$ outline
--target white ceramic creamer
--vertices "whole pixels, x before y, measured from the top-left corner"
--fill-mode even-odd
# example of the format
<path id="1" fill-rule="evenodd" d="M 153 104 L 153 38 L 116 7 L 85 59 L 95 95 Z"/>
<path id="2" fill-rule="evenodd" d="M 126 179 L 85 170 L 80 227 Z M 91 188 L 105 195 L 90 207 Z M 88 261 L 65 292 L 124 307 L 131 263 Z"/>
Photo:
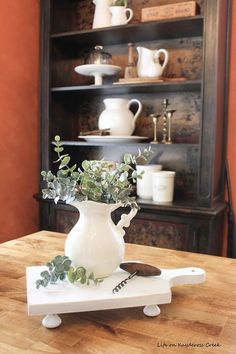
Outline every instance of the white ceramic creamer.
<path id="1" fill-rule="evenodd" d="M 127 24 L 131 20 L 133 16 L 133 12 L 132 9 L 128 8 L 126 8 L 123 6 L 112 6 L 110 7 L 111 17 L 111 25 L 114 26 Z"/>
<path id="2" fill-rule="evenodd" d="M 169 56 L 168 57 L 168 52 L 164 49 L 155 50 L 151 50 L 147 48 L 141 47 L 137 47 L 138 54 L 137 71 L 139 77 L 158 77 L 162 76 L 163 71 L 165 68 L 168 62 Z M 161 65 L 159 58 L 161 53 L 164 54 L 164 61 Z"/>

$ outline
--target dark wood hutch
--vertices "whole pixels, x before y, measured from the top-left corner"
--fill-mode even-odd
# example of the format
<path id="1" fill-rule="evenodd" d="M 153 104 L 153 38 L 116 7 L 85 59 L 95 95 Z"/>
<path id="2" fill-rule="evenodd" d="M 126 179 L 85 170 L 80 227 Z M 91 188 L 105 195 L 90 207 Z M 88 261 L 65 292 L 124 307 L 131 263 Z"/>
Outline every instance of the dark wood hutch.
<path id="1" fill-rule="evenodd" d="M 154 112 L 161 112 L 163 99 L 168 98 L 172 108 L 176 110 L 173 120 L 173 144 L 169 145 L 162 144 L 152 145 L 153 155 L 150 163 L 161 163 L 164 169 L 176 171 L 174 203 L 162 205 L 149 201 L 139 200 L 140 210 L 126 233 L 126 241 L 168 248 L 221 255 L 226 207 L 224 200 L 224 177 L 226 134 L 227 73 L 229 37 L 230 0 L 198 0 L 199 13 L 193 17 L 141 23 L 141 8 L 179 1 L 129 0 L 129 6 L 134 12 L 134 17 L 128 25 L 97 29 L 92 29 L 94 6 L 91 0 L 41 0 L 41 77 L 40 120 L 41 170 L 54 170 L 55 157 L 52 144 L 53 137 L 58 133 L 64 142 L 65 147 L 79 166 L 83 159 L 99 159 L 120 160 L 124 152 L 134 152 L 150 143 L 129 143 L 125 144 L 91 143 L 79 141 L 78 136 L 82 130 L 97 129 L 97 119 L 104 108 L 103 99 L 109 97 L 139 98 L 143 105 L 143 110 L 136 125 L 135 135 L 153 137 L 153 128 L 149 115 Z M 185 77 L 186 81 L 166 81 L 159 83 L 149 83 L 113 85 L 114 78 L 105 78 L 102 86 L 92 86 L 93 78 L 78 75 L 74 71 L 74 67 L 83 63 L 85 55 L 96 45 L 103 45 L 105 50 L 112 54 L 114 63 L 124 68 L 127 63 L 127 45 L 130 42 L 153 49 L 164 48 L 168 50 L 170 56 L 164 77 Z M 68 232 L 79 216 L 72 207 L 61 203 L 55 204 L 38 196 L 40 207 L 41 228 L 55 231 Z M 113 218 L 119 220 L 120 211 L 117 211 Z"/>

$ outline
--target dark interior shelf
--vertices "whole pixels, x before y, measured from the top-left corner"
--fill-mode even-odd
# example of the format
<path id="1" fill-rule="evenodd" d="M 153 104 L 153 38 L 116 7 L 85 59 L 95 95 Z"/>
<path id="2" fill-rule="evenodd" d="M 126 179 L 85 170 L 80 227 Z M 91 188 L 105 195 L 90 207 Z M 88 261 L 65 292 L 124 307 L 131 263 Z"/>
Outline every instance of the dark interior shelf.
<path id="1" fill-rule="evenodd" d="M 173 82 L 151 83 L 133 84 L 111 85 L 105 85 L 97 86 L 93 85 L 89 86 L 76 86 L 54 87 L 50 90 L 53 92 L 64 93 L 69 92 L 67 93 L 77 92 L 87 94 L 85 93 L 102 94 L 107 94 L 118 93 L 123 94 L 135 92 L 145 93 L 154 92 L 170 92 L 168 91 L 176 92 L 193 91 L 197 91 L 201 89 L 201 80 L 187 81 L 188 80 L 184 81 Z"/>
<path id="2" fill-rule="evenodd" d="M 88 142 L 81 140 L 77 140 L 79 141 L 62 141 L 62 144 L 66 146 L 81 146 L 106 146 L 121 145 L 119 144 L 125 145 L 125 144 L 124 142 L 120 143 L 114 142 Z M 139 144 L 141 144 L 143 146 L 148 146 L 150 145 L 149 142 L 138 142 L 140 143 L 134 142 L 127 142 L 126 144 L 130 145 L 132 145 L 136 146 Z"/>
<path id="3" fill-rule="evenodd" d="M 115 143 L 107 142 L 88 142 L 80 140 L 76 141 L 61 141 L 62 144 L 66 146 L 93 146 L 112 146 L 117 145 L 115 146 L 123 145 L 136 146 L 140 145 L 143 147 L 147 147 L 151 146 L 153 150 L 154 149 L 163 149 L 164 146 L 167 149 L 187 148 L 192 147 L 196 148 L 199 144 L 188 144 L 190 143 L 182 144 L 181 143 L 175 144 L 176 143 L 170 144 L 150 144 L 150 142 L 138 142 L 140 143 L 135 142 L 131 142 L 123 143 L 125 142 L 120 143 L 114 142 Z M 54 144 L 54 142 L 51 143 Z"/>
<path id="4" fill-rule="evenodd" d="M 200 215 L 207 216 L 213 216 L 215 215 L 225 208 L 225 203 L 217 203 L 210 208 L 199 207 L 196 202 L 187 202 L 175 201 L 168 203 L 158 203 L 148 199 L 144 200 L 137 197 L 137 202 L 140 208 L 140 211 L 150 211 L 155 213 L 160 212 L 172 212 L 178 210 L 178 212 L 183 212 L 183 214 L 188 214 L 194 217 L 195 213 L 198 217 Z M 54 204 L 54 199 L 43 199 L 41 193 L 36 193 L 33 197 L 37 200 L 44 203 Z M 60 200 L 59 200 L 57 205 L 63 205 L 69 208 L 73 208 L 68 204 Z"/>
<path id="5" fill-rule="evenodd" d="M 153 40 L 174 38 L 193 37 L 201 36 L 203 33 L 203 16 L 197 16 L 178 19 L 174 19 L 136 24 L 108 27 L 90 30 L 80 31 L 66 32 L 54 34 L 51 35 L 51 39 L 59 44 L 67 47 L 80 46 L 86 47 L 87 46 L 91 47 L 99 43 L 103 45 L 111 45 L 119 43 L 125 43 L 137 41 Z"/>
<path id="6" fill-rule="evenodd" d="M 178 210 L 178 212 L 183 212 L 183 214 L 188 214 L 194 216 L 195 215 L 200 216 L 198 215 L 207 216 L 213 216 L 225 209 L 225 203 L 222 202 L 214 204 L 211 208 L 199 207 L 195 201 L 190 202 L 182 201 L 175 201 L 167 203 L 159 203 L 149 199 L 142 199 L 137 197 L 137 202 L 140 208 L 140 211 L 150 211 L 155 213 L 160 212 L 172 212 Z M 54 204 L 54 199 L 43 199 L 41 193 L 36 193 L 33 197 L 37 200 L 44 203 Z M 59 199 L 58 205 L 63 205 L 69 208 L 72 207 Z"/>
<path id="7" fill-rule="evenodd" d="M 159 203 L 152 200 L 144 199 L 137 198 L 137 202 L 141 209 L 150 210 L 148 211 L 154 212 L 161 211 L 166 212 L 170 212 L 177 209 L 185 214 L 189 214 L 193 215 L 194 214 L 201 215 L 201 214 L 205 216 L 208 215 L 215 215 L 225 208 L 225 203 L 217 203 L 213 206 L 210 208 L 206 208 L 198 206 L 196 201 L 181 201 L 175 200 L 174 202 L 166 203 Z"/>

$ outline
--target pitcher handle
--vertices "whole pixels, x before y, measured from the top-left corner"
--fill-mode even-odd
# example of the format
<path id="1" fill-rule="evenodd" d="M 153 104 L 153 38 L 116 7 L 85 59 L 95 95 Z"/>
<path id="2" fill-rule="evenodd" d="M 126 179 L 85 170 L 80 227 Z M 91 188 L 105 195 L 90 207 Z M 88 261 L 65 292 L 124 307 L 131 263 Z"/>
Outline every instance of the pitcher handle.
<path id="1" fill-rule="evenodd" d="M 124 14 L 128 13 L 129 14 L 127 20 L 126 18 L 125 24 L 126 24 L 132 19 L 133 15 L 133 10 L 129 8 L 125 8 L 124 12 L 126 13 Z"/>
<path id="2" fill-rule="evenodd" d="M 164 61 L 162 65 L 162 67 L 163 71 L 166 66 L 168 62 L 169 56 L 168 51 L 164 49 L 160 49 L 155 52 L 155 56 L 153 57 L 157 58 L 155 57 L 159 58 L 160 53 L 163 53 L 164 55 Z"/>
<path id="3" fill-rule="evenodd" d="M 137 209 L 131 209 L 131 211 L 127 214 L 122 214 L 121 217 L 120 221 L 117 223 L 117 227 L 120 228 L 121 233 L 122 231 L 122 236 L 124 236 L 125 232 L 123 229 L 123 227 L 129 227 L 130 223 L 130 222 L 136 214 L 137 213 Z"/>
<path id="4" fill-rule="evenodd" d="M 129 109 L 132 103 L 137 103 L 138 105 L 138 109 L 134 116 L 132 121 L 133 129 L 135 128 L 135 124 L 138 117 L 141 112 L 142 108 L 142 106 L 141 102 L 137 99 L 131 99 L 128 103 L 128 107 Z"/>

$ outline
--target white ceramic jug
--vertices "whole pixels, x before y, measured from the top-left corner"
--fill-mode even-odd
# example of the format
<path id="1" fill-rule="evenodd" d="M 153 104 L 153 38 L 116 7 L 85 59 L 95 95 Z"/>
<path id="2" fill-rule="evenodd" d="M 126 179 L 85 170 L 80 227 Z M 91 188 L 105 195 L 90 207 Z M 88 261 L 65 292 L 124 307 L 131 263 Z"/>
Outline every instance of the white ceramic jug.
<path id="1" fill-rule="evenodd" d="M 93 0 L 93 2 L 96 6 L 94 15 L 92 28 L 98 28 L 107 27 L 111 26 L 111 20 L 110 5 L 112 5 L 112 0 Z"/>
<path id="2" fill-rule="evenodd" d="M 140 101 L 136 99 L 129 100 L 121 98 L 110 98 L 104 100 L 105 108 L 99 117 L 98 121 L 98 125 L 99 129 L 110 129 L 110 134 L 117 136 L 131 136 L 135 128 L 135 124 L 138 117 L 142 109 L 142 105 Z M 132 113 L 129 108 L 134 103 L 138 104 L 138 108 L 135 114 Z"/>
<path id="3" fill-rule="evenodd" d="M 132 18 L 133 17 L 133 13 L 132 9 L 128 8 L 126 8 L 123 6 L 111 6 L 110 8 L 111 16 L 112 14 L 111 21 L 111 25 L 114 26 L 127 24 Z"/>
<path id="4" fill-rule="evenodd" d="M 89 273 L 93 272 L 95 277 L 106 277 L 112 274 L 123 260 L 125 248 L 124 238 L 125 232 L 123 228 L 129 226 L 131 220 L 137 212 L 137 209 L 133 209 L 127 214 L 122 214 L 120 221 L 116 224 L 112 222 L 111 213 L 122 205 L 121 203 L 111 204 L 102 203 L 91 201 L 75 201 L 71 204 L 78 209 L 80 215 L 79 219 L 68 235 L 65 242 L 65 255 L 70 258 L 74 267 L 84 267 Z"/>
<path id="5" fill-rule="evenodd" d="M 162 76 L 163 71 L 166 66 L 168 62 L 168 57 L 169 59 L 168 53 L 165 49 L 153 50 L 148 49 L 143 47 L 137 47 L 138 54 L 137 71 L 139 77 L 158 77 Z M 164 55 L 164 61 L 162 65 L 160 63 L 159 58 L 161 53 L 165 54 Z"/>

